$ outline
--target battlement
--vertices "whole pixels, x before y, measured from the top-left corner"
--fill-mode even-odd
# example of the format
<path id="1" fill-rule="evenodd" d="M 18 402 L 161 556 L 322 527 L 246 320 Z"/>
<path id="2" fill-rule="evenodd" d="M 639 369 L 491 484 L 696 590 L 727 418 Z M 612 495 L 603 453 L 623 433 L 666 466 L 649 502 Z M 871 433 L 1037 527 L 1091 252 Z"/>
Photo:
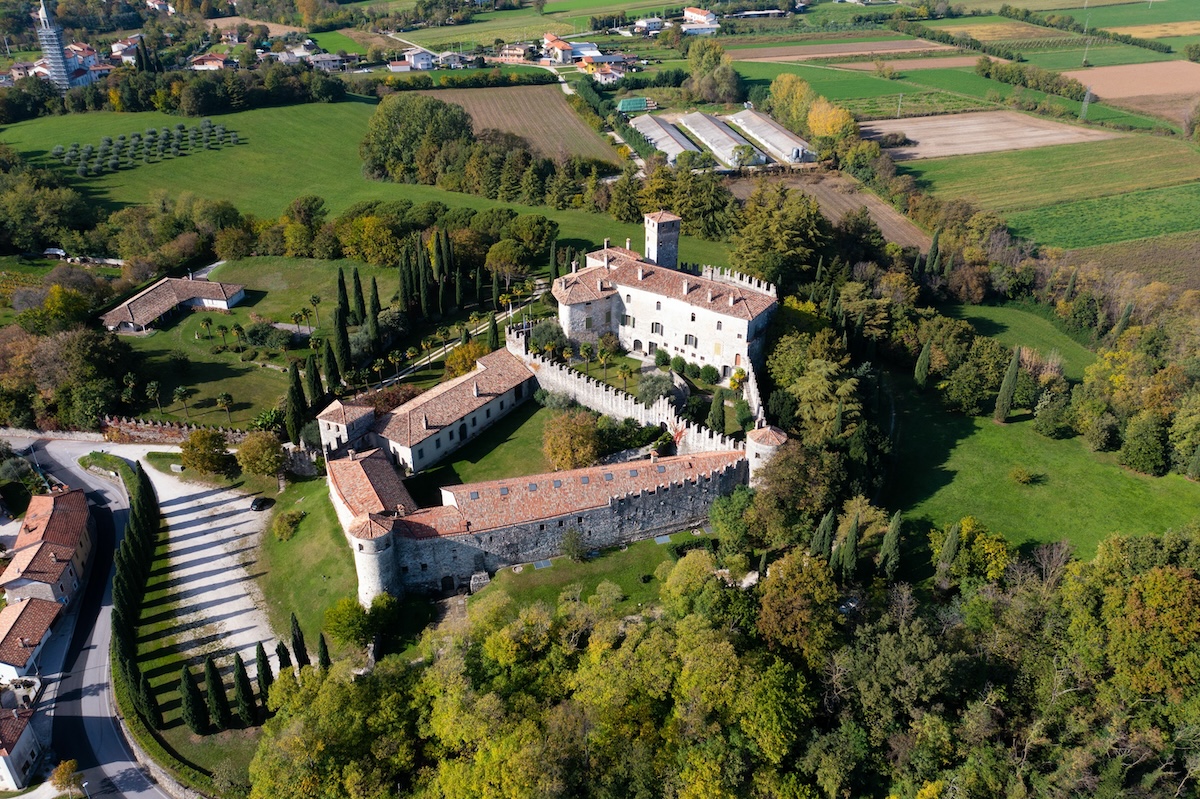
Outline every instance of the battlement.
<path id="1" fill-rule="evenodd" d="M 728 269 L 711 266 L 703 266 L 700 273 L 701 277 L 715 281 L 739 286 L 777 298 L 777 286 L 766 281 Z"/>

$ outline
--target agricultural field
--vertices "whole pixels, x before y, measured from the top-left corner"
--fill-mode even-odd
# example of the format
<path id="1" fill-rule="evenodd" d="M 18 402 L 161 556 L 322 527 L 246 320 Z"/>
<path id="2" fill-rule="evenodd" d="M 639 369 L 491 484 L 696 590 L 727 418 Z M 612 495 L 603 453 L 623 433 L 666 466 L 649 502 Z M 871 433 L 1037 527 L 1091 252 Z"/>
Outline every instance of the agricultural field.
<path id="1" fill-rule="evenodd" d="M 978 61 L 979 55 L 949 55 L 940 57 L 893 59 L 889 58 L 881 60 L 901 73 L 911 70 L 916 70 L 942 68 L 973 68 Z M 850 62 L 839 64 L 842 68 L 860 71 L 874 72 L 877 68 L 876 61 L 866 61 L 862 62 Z M 993 59 L 999 61 L 1004 59 Z"/>
<path id="2" fill-rule="evenodd" d="M 737 41 L 724 46 L 735 60 L 743 60 L 751 54 L 741 51 L 768 50 L 785 48 L 790 50 L 793 46 L 817 46 L 839 44 L 859 44 L 901 40 L 906 41 L 913 41 L 912 37 L 885 29 L 877 32 L 847 32 L 841 36 L 830 34 L 801 34 L 785 37 L 770 37 L 770 41 L 743 41 L 744 37 L 732 37 Z"/>
<path id="3" fill-rule="evenodd" d="M 1194 25 L 1199 15 L 1195 3 L 1190 0 L 1155 0 L 1151 2 L 1131 2 L 1116 4 L 1089 2 L 1086 9 L 1078 2 L 1067 8 L 1061 9 L 1061 13 L 1073 16 L 1078 20 L 1089 19 L 1092 26 L 1112 30 L 1137 26 L 1155 25 L 1160 26 L 1172 23 L 1183 23 L 1179 29 L 1183 32 L 1190 25 Z M 1173 35 L 1187 35 L 1182 32 Z"/>
<path id="4" fill-rule="evenodd" d="M 969 36 L 983 42 L 994 42 L 1015 40 L 1071 38 L 1076 35 L 1071 32 L 1048 28 L 999 16 L 989 17 L 963 17 L 936 21 L 928 26 L 959 36 Z"/>
<path id="5" fill-rule="evenodd" d="M 849 100 L 882 96 L 891 96 L 906 90 L 895 82 L 854 71 L 821 66 L 772 62 L 757 62 L 735 61 L 735 68 L 749 84 L 768 85 L 778 75 L 786 73 L 796 74 L 810 84 L 816 92 L 833 101 Z"/>
<path id="6" fill-rule="evenodd" d="M 903 132 L 914 144 L 889 149 L 894 160 L 901 161 L 1024 149 L 1110 139 L 1118 134 L 1092 128 L 1069 125 L 1035 116 L 1009 111 L 994 111 L 982 113 L 939 116 L 874 122 L 862 127 L 864 136 L 879 138 L 890 133 Z"/>
<path id="7" fill-rule="evenodd" d="M 434 90 L 421 92 L 461 106 L 471 115 L 476 130 L 493 129 L 516 134 L 525 139 L 533 149 L 545 157 L 555 158 L 564 153 L 616 163 L 617 154 L 606 138 L 589 127 L 571 107 L 558 84 L 504 88 Z"/>
<path id="8" fill-rule="evenodd" d="M 343 33 L 338 31 L 309 34 L 311 38 L 324 50 L 334 53 L 341 51 L 351 54 L 366 55 L 367 47 Z M 401 46 L 399 42 L 395 42 L 395 46 Z"/>
<path id="9" fill-rule="evenodd" d="M 1199 229 L 1143 239 L 1086 247 L 1066 253 L 1063 262 L 1069 265 L 1093 263 L 1113 271 L 1134 271 L 1151 280 L 1160 281 L 1184 289 L 1200 290 L 1200 233 Z"/>
<path id="10" fill-rule="evenodd" d="M 91 141 L 140 129 L 173 125 L 180 118 L 158 113 L 121 114 L 105 112 L 47 117 L 4 127 L 0 138 L 27 157 L 61 171 L 94 201 L 109 209 L 142 203 L 165 186 L 185 186 L 194 196 L 232 201 L 241 211 L 265 218 L 278 216 L 293 198 L 307 193 L 323 196 L 330 213 L 335 215 L 357 201 L 407 199 L 417 203 L 436 200 L 452 207 L 490 208 L 509 205 L 519 213 L 540 213 L 560 223 L 562 246 L 587 246 L 606 238 L 642 237 L 641 225 L 619 223 L 607 216 L 579 211 L 505 204 L 472 195 L 450 192 L 433 187 L 370 181 L 362 175 L 358 147 L 375 104 L 365 99 L 334 104 L 316 104 L 253 110 L 213 118 L 240 132 L 242 144 L 201 157 L 183 157 L 144 168 L 118 172 L 78 181 L 59 164 L 47 158 L 49 147 L 58 142 Z M 728 266 L 728 250 L 723 244 L 682 237 L 680 259 Z"/>
<path id="11" fill-rule="evenodd" d="M 1197 210 L 1200 206 L 1200 183 L 1182 185 L 1063 203 L 1008 215 L 1009 226 L 1015 234 L 1046 244 L 1070 249 L 1195 230 L 1200 224 Z"/>
<path id="12" fill-rule="evenodd" d="M 1077 37 L 1069 40 L 1060 40 L 1063 46 L 1041 49 L 1021 48 L 1022 54 L 1028 63 L 1044 68 L 1058 71 L 1081 68 L 1085 60 L 1092 67 L 1103 67 L 1179 60 L 1179 53 L 1162 53 L 1140 47 L 1090 38 Z"/>
<path id="13" fill-rule="evenodd" d="M 1170 61 L 1172 62 L 1102 67 L 1063 73 L 1088 85 L 1095 94 L 1111 102 L 1123 104 L 1144 112 L 1153 112 L 1177 124 L 1181 124 L 1184 116 L 1194 108 L 1200 96 L 1200 64 L 1187 61 Z"/>
<path id="14" fill-rule="evenodd" d="M 1061 145 L 1014 152 L 952 157 L 905 163 L 903 169 L 940 197 L 969 199 L 988 209 L 1003 212 L 1038 209 L 1037 213 L 1047 213 L 1046 205 L 1106 197 L 1105 203 L 1119 199 L 1111 196 L 1147 189 L 1185 184 L 1200 178 L 1200 156 L 1190 144 L 1176 140 L 1154 137 L 1121 137 L 1106 141 Z"/>
<path id="15" fill-rule="evenodd" d="M 1006 3 L 1015 8 L 1036 11 L 1062 11 L 1078 5 L 1078 0 L 959 0 L 953 4 L 968 13 L 993 12 Z M 1126 4 L 1131 0 L 1092 0 L 1089 4 L 1089 8 L 1104 6 Z M 921 5 L 913 0 L 906 0 L 905 4 L 915 6 Z"/>
<path id="16" fill-rule="evenodd" d="M 871 56 L 876 54 L 951 51 L 955 49 L 946 45 L 915 39 L 896 40 L 890 39 L 882 41 L 847 43 L 765 46 L 731 51 L 731 55 L 735 60 L 752 62 L 765 61 L 799 61 L 836 56 Z"/>
<path id="17" fill-rule="evenodd" d="M 817 201 L 824 216 L 835 223 L 848 213 L 865 206 L 887 240 L 928 252 L 930 236 L 872 192 L 862 189 L 856 181 L 842 173 L 814 174 L 778 179 L 794 190 L 801 191 L 814 197 Z M 730 187 L 734 195 L 741 199 L 747 198 L 754 189 L 755 180 L 747 178 L 734 180 Z"/>

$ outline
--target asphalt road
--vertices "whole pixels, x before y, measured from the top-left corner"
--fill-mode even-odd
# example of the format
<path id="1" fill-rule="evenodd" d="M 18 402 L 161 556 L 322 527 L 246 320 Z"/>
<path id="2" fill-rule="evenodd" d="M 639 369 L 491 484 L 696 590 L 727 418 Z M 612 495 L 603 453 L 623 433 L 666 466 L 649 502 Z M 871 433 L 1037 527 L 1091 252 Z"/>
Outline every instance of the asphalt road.
<path id="1" fill-rule="evenodd" d="M 37 441 L 36 456 L 43 470 L 70 486 L 85 488 L 97 521 L 97 537 L 88 585 L 79 607 L 79 615 L 58 682 L 54 707 L 53 746 L 60 759 L 78 760 L 90 796 L 129 797 L 136 799 L 168 799 L 167 795 L 148 780 L 130 753 L 114 717 L 115 705 L 111 690 L 109 655 L 110 644 L 111 576 L 113 554 L 128 515 L 128 502 L 122 489 L 80 467 L 76 460 L 99 446 L 91 442 Z M 44 674 L 50 680 L 56 675 Z"/>

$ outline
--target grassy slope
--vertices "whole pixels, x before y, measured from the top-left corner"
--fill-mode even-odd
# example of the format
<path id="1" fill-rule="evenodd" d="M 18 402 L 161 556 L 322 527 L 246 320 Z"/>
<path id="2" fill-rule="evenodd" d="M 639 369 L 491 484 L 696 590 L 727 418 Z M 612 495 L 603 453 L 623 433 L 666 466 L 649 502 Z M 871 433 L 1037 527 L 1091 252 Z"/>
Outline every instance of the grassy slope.
<path id="1" fill-rule="evenodd" d="M 1082 380 L 1085 368 L 1095 360 L 1095 354 L 1058 330 L 1050 321 L 1021 309 L 1010 306 L 991 306 L 951 305 L 941 309 L 944 314 L 970 322 L 980 334 L 991 336 L 1007 347 L 1021 346 L 1031 348 L 1046 356 L 1055 349 L 1063 357 L 1064 373 L 1067 378 L 1074 381 Z"/>
<path id="2" fill-rule="evenodd" d="M 1055 205 L 1008 215 L 1010 228 L 1018 235 L 1046 244 L 1068 248 L 1084 247 L 1193 230 L 1200 226 L 1197 210 L 1200 206 L 1200 184 L 1191 184 L 1083 200 Z"/>
<path id="3" fill-rule="evenodd" d="M 1009 152 L 931 159 L 905 163 L 902 168 L 927 185 L 936 195 L 950 198 L 969 198 L 986 208 L 1002 211 L 1021 210 L 1069 201 L 1191 182 L 1200 176 L 1200 156 L 1195 147 L 1177 140 L 1144 136 L 1136 139 L 1125 137 L 1104 141 L 1043 147 Z M 986 181 L 979 179 L 982 174 L 989 175 Z"/>
<path id="4" fill-rule="evenodd" d="M 303 194 L 321 195 L 334 215 L 359 200 L 406 198 L 418 203 L 435 199 L 452 207 L 493 208 L 505 204 L 466 194 L 448 192 L 433 187 L 375 182 L 362 177 L 358 148 L 375 105 L 363 102 L 348 102 L 331 105 L 305 105 L 249 111 L 213 118 L 239 133 L 245 144 L 89 179 L 85 184 L 97 201 L 111 208 L 143 203 L 158 190 L 179 191 L 181 186 L 200 197 L 230 200 L 243 211 L 267 218 L 280 214 L 292 199 Z M 0 139 L 28 156 L 43 156 L 56 144 L 98 142 L 102 136 L 173 125 L 181 118 L 156 113 L 122 114 L 101 112 L 33 120 L 0 129 Z M 600 243 L 605 237 L 639 239 L 643 236 L 641 225 L 619 223 L 607 216 L 578 211 L 511 205 L 519 213 L 540 213 L 560 223 L 562 246 Z M 682 238 L 680 259 L 728 266 L 728 249 L 722 244 Z M 452 91 L 444 98 L 453 101 Z"/>
<path id="5" fill-rule="evenodd" d="M 311 38 L 324 50 L 335 53 L 343 50 L 347 53 L 365 55 L 367 51 L 367 47 L 344 34 L 336 31 L 310 34 Z"/>
<path id="6" fill-rule="evenodd" d="M 1194 266 L 1200 259 L 1200 231 L 1193 230 L 1180 233 L 1084 248 L 1071 252 L 1067 256 L 1071 263 L 1095 263 L 1113 270 L 1134 270 L 1152 280 L 1158 280 L 1187 289 L 1200 290 L 1200 272 Z"/>

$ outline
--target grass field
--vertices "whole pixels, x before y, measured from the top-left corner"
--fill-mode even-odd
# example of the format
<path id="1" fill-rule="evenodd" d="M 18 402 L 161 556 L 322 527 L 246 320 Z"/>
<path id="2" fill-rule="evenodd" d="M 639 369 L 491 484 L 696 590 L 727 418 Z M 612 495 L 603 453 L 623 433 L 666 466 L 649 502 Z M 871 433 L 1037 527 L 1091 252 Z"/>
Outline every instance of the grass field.
<path id="1" fill-rule="evenodd" d="M 852 100 L 898 94 L 907 89 L 900 82 L 891 81 L 860 72 L 805 64 L 774 62 L 735 62 L 735 68 L 749 84 L 767 86 L 778 75 L 788 73 L 797 75 L 809 83 L 816 92 L 833 101 Z"/>
<path id="2" fill-rule="evenodd" d="M 1009 225 L 1015 234 L 1045 244 L 1071 249 L 1195 230 L 1200 224 L 1196 209 L 1200 207 L 1200 183 L 1183 185 L 1064 203 L 1008 215 Z"/>
<path id="3" fill-rule="evenodd" d="M 912 38 L 906 35 L 891 31 L 884 30 L 877 33 L 863 34 L 855 34 L 851 33 L 844 37 L 819 34 L 788 36 L 786 40 L 738 43 L 729 45 L 725 48 L 735 60 L 741 57 L 754 57 L 753 50 L 779 47 L 783 45 L 796 45 L 815 46 L 833 44 L 867 43 Z"/>
<path id="4" fill-rule="evenodd" d="M 1154 2 L 1133 2 L 1118 4 L 1106 4 L 1089 2 L 1086 9 L 1077 3 L 1070 7 L 1061 10 L 1061 13 L 1073 16 L 1079 21 L 1089 18 L 1091 26 L 1108 29 L 1126 26 L 1145 25 L 1192 21 L 1200 18 L 1196 5 L 1190 0 L 1154 0 Z"/>
<path id="5" fill-rule="evenodd" d="M 519 135 L 536 151 L 544 157 L 555 158 L 564 153 L 614 163 L 618 161 L 616 150 L 609 144 L 610 140 L 589 127 L 567 102 L 566 96 L 557 84 L 506 88 L 457 89 L 450 92 L 440 91 L 423 92 L 460 105 L 471 115 L 476 130 L 494 129 Z"/>
<path id="6" fill-rule="evenodd" d="M 1130 45 L 1106 43 L 1102 46 L 1086 47 L 1081 43 L 1077 46 L 1044 50 L 1028 50 L 1022 51 L 1028 63 L 1047 69 L 1058 70 L 1070 70 L 1082 68 L 1085 55 L 1089 65 L 1095 67 L 1145 63 L 1178 59 L 1179 53 L 1161 53 L 1148 49 Z"/>
<path id="7" fill-rule="evenodd" d="M 1015 8 L 1037 11 L 1061 11 L 1065 13 L 1071 13 L 1078 4 L 1078 0 L 1007 0 L 1007 4 Z M 956 7 L 960 6 L 967 12 L 995 11 L 1005 3 L 1001 0 L 960 0 L 955 3 Z M 1132 0 L 1093 0 L 1089 4 L 1089 8 L 1130 3 Z M 907 5 L 919 5 L 918 3 L 908 0 Z M 1161 3 L 1166 0 L 1156 0 Z M 1187 0 L 1178 0 L 1179 3 Z"/>
<path id="8" fill-rule="evenodd" d="M 331 214 L 336 214 L 356 201 L 374 199 L 409 199 L 416 203 L 435 200 L 453 207 L 489 208 L 507 205 L 520 213 L 541 213 L 560 224 L 560 246 L 585 246 L 599 243 L 606 237 L 640 239 L 643 234 L 641 225 L 619 223 L 607 216 L 578 211 L 514 205 L 430 187 L 369 181 L 362 176 L 358 147 L 375 104 L 354 101 L 331 105 L 315 104 L 257 110 L 213 117 L 241 134 L 245 143 L 214 154 L 215 158 L 187 157 L 141 169 L 103 175 L 85 182 L 93 199 L 109 209 L 146 202 L 156 190 L 174 186 L 200 197 L 231 200 L 240 210 L 262 217 L 278 216 L 292 199 L 305 193 L 323 196 Z M 181 118 L 155 113 L 121 114 L 100 112 L 38 119 L 2 128 L 0 139 L 38 160 L 57 142 L 98 141 L 101 136 L 173 124 Z M 706 242 L 682 236 L 679 257 L 686 261 L 728 266 L 728 250 L 722 243 Z"/>
<path id="9" fill-rule="evenodd" d="M 1086 367 L 1095 361 L 1095 354 L 1060 331 L 1048 320 L 1018 307 L 1004 306 L 949 305 L 940 309 L 943 314 L 970 322 L 978 333 L 992 337 L 1008 348 L 1019 346 L 1035 350 L 1044 356 L 1055 350 L 1062 356 L 1064 376 L 1073 381 L 1081 381 Z"/>
<path id="10" fill-rule="evenodd" d="M 1036 433 L 1027 414 L 1001 427 L 988 417 L 970 418 L 948 414 L 933 393 L 918 394 L 905 377 L 898 392 L 899 434 L 894 475 L 885 506 L 903 510 L 910 536 L 924 537 L 931 527 L 949 524 L 966 515 L 973 515 L 1017 546 L 1068 539 L 1082 558 L 1093 556 L 1097 543 L 1112 533 L 1137 534 L 1157 533 L 1193 520 L 1200 501 L 1200 487 L 1175 474 L 1157 478 L 1136 474 L 1117 465 L 1115 453 L 1091 453 L 1080 438 L 1053 441 Z M 1020 485 L 1007 475 L 1017 465 L 1043 477 L 1037 484 Z"/>
<path id="11" fill-rule="evenodd" d="M 1066 259 L 1068 263 L 1094 263 L 1114 271 L 1134 271 L 1152 280 L 1156 280 L 1186 289 L 1200 290 L 1200 270 L 1195 267 L 1200 261 L 1200 229 L 1185 232 L 1083 248 L 1068 253 Z"/>
<path id="12" fill-rule="evenodd" d="M 941 197 L 970 199 L 985 208 L 1001 211 L 1025 210 L 1053 204 L 1187 183 L 1200 178 L 1200 155 L 1193 146 L 1177 140 L 1139 135 L 1136 139 L 1124 137 L 1103 141 L 1042 147 L 1019 151 L 930 159 L 903 163 L 903 168 Z"/>
<path id="13" fill-rule="evenodd" d="M 365 55 L 367 51 L 366 46 L 344 34 L 336 31 L 309 34 L 309 38 L 313 39 L 321 48 L 329 52 L 336 53 L 343 50 L 347 53 Z"/>
<path id="14" fill-rule="evenodd" d="M 214 269 L 210 276 L 212 280 L 245 285 L 248 290 L 247 303 L 257 315 L 291 325 L 291 313 L 309 305 L 310 297 L 315 294 L 323 299 L 316 309 L 322 325 L 328 325 L 337 299 L 337 273 L 339 268 L 344 270 L 348 292 L 352 290 L 352 271 L 358 267 L 365 297 L 369 295 L 371 278 L 376 278 L 381 303 L 386 306 L 390 297 L 397 291 L 397 271 L 391 268 L 377 267 L 347 259 L 335 261 L 280 257 L 256 257 L 226 263 Z M 214 324 L 231 324 L 214 318 Z M 315 328 L 317 320 L 315 315 L 311 322 Z"/>
<path id="15" fill-rule="evenodd" d="M 1071 32 L 1039 26 L 999 16 L 983 16 L 979 17 L 961 17 L 936 21 L 929 26 L 934 29 L 943 30 L 957 36 L 965 35 L 984 42 L 991 42 L 1016 39 L 1067 38 L 1073 36 Z"/>

